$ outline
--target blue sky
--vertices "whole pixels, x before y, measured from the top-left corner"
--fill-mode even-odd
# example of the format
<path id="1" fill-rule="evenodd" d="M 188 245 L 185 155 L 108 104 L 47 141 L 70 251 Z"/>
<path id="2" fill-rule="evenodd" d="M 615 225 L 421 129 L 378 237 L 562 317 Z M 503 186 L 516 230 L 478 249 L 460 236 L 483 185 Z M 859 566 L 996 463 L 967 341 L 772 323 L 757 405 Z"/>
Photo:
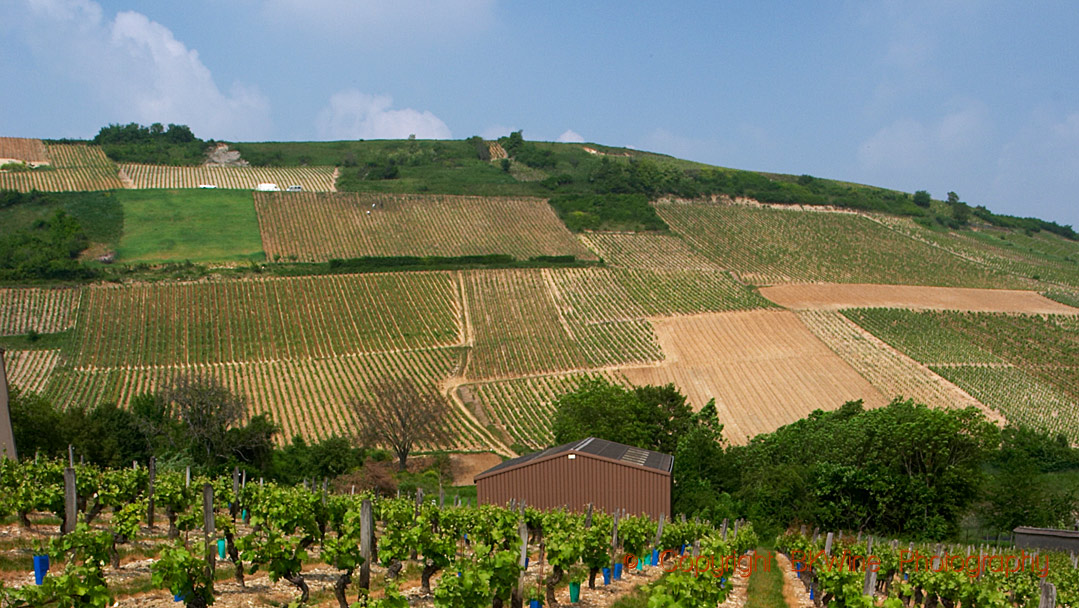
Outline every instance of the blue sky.
<path id="1" fill-rule="evenodd" d="M 204 138 L 251 140 L 366 139 L 395 137 L 462 138 L 477 134 L 492 137 L 522 128 L 526 139 L 586 141 L 640 148 L 723 166 L 829 177 L 911 191 L 925 188 L 939 199 L 952 189 L 968 202 L 1006 213 L 1031 215 L 1079 226 L 1079 10 L 1070 2 L 915 1 L 813 2 L 506 2 L 495 0 L 193 0 L 162 2 L 96 0 L 4 0 L 0 18 L 0 136 L 91 137 L 107 122 L 184 123 Z"/>

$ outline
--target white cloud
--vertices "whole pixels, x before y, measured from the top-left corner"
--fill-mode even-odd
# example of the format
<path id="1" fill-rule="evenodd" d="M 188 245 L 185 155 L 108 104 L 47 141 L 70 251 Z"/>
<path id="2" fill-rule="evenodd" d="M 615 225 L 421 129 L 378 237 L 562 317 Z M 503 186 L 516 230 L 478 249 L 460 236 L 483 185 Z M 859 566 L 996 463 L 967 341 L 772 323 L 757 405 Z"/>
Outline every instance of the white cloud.
<path id="1" fill-rule="evenodd" d="M 264 5 L 265 14 L 272 20 L 290 29 L 298 27 L 320 34 L 347 34 L 348 38 L 334 41 L 344 43 L 363 43 L 371 39 L 407 38 L 412 45 L 425 42 L 425 36 L 446 35 L 457 37 L 465 33 L 486 29 L 494 20 L 494 0 L 394 0 L 390 2 L 379 0 L 268 0 Z"/>
<path id="2" fill-rule="evenodd" d="M 863 142 L 858 151 L 858 159 L 863 168 L 872 171 L 937 171 L 943 169 L 953 172 L 988 139 L 991 126 L 987 110 L 983 104 L 972 102 L 927 124 L 911 118 L 899 119 L 883 127 Z"/>
<path id="3" fill-rule="evenodd" d="M 557 138 L 556 142 L 567 143 L 584 143 L 585 139 L 581 135 L 576 132 L 572 130 L 566 130 Z"/>
<path id="4" fill-rule="evenodd" d="M 36 58 L 43 64 L 85 87 L 90 96 L 98 100 L 111 121 L 151 123 L 155 122 L 188 124 L 197 135 L 205 138 L 226 139 L 256 138 L 269 132 L 269 102 L 256 89 L 236 83 L 226 95 L 216 85 L 209 70 L 200 60 L 197 52 L 176 39 L 169 29 L 138 12 L 128 11 L 119 13 L 110 21 L 104 14 L 101 6 L 90 0 L 26 0 L 27 20 L 23 31 Z"/>
<path id="5" fill-rule="evenodd" d="M 328 140 L 347 139 L 402 139 L 414 134 L 418 139 L 447 139 L 451 137 L 450 130 L 443 121 L 429 111 L 419 111 L 407 108 L 398 110 L 392 109 L 392 97 L 369 95 L 356 90 L 347 90 L 335 94 L 330 98 L 329 105 L 321 111 L 316 120 L 316 130 L 319 138 Z"/>

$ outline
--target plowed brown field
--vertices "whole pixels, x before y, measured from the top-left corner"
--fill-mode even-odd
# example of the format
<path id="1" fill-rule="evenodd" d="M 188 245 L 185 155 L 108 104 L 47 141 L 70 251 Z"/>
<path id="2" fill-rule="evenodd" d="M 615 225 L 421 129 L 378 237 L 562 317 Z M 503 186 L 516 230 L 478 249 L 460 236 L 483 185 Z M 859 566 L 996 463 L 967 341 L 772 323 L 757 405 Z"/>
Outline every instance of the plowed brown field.
<path id="1" fill-rule="evenodd" d="M 1079 309 L 1056 302 L 1032 291 L 1014 290 L 892 285 L 823 283 L 819 284 L 793 284 L 764 287 L 760 289 L 761 295 L 782 306 L 797 310 L 815 309 L 824 310 L 836 310 L 848 308 L 900 308 L 920 310 L 959 310 L 963 311 L 1050 314 L 1079 314 Z"/>
<path id="2" fill-rule="evenodd" d="M 695 408 L 699 408 L 714 396 L 720 421 L 725 425 L 724 434 L 732 443 L 739 444 L 760 433 L 768 432 L 802 418 L 816 409 L 833 410 L 849 400 L 864 399 L 866 407 L 879 407 L 888 401 L 883 395 L 806 328 L 793 312 L 757 310 L 652 319 L 655 331 L 667 359 L 658 366 L 622 369 L 622 373 L 633 384 L 663 384 L 672 382 L 684 393 Z"/>

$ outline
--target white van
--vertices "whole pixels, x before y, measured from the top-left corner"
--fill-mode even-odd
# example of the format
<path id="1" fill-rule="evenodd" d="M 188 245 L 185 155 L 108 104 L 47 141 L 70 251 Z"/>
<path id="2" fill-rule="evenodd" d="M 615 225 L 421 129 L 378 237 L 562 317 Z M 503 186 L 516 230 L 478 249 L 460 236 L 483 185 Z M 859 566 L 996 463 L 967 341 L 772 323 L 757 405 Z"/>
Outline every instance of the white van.
<path id="1" fill-rule="evenodd" d="M 290 192 L 302 192 L 304 188 L 300 185 L 291 185 L 287 187 L 287 191 Z"/>
<path id="2" fill-rule="evenodd" d="M 277 192 L 281 189 L 274 183 L 261 183 L 256 186 L 256 191 L 269 192 Z"/>

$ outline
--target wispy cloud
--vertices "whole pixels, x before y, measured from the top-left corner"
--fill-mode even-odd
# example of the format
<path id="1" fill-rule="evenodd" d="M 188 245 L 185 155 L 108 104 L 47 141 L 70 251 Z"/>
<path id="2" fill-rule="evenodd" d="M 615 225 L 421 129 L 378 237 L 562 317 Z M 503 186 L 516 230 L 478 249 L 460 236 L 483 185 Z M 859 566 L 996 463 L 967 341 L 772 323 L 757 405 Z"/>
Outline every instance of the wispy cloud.
<path id="1" fill-rule="evenodd" d="M 316 121 L 316 131 L 320 139 L 400 139 L 414 135 L 420 139 L 447 139 L 451 137 L 451 131 L 443 121 L 429 111 L 419 111 L 409 108 L 392 110 L 392 98 L 384 95 L 369 95 L 356 90 L 347 90 L 335 94 L 330 98 L 328 106 L 321 111 Z"/>
<path id="2" fill-rule="evenodd" d="M 581 135 L 574 131 L 570 129 L 565 131 L 557 138 L 556 142 L 569 143 L 582 143 L 586 141 Z"/>
<path id="3" fill-rule="evenodd" d="M 36 62 L 58 71 L 64 77 L 84 86 L 89 96 L 99 102 L 107 115 L 105 121 L 170 122 L 189 125 L 197 135 L 221 139 L 258 138 L 269 134 L 270 112 L 268 100 L 254 87 L 235 82 L 226 94 L 218 86 L 196 51 L 177 39 L 170 29 L 135 11 L 121 12 L 109 19 L 99 4 L 90 0 L 24 0 L 25 26 L 22 30 Z"/>
<path id="4" fill-rule="evenodd" d="M 871 172 L 902 173 L 936 173 L 942 171 L 954 172 L 958 166 L 968 166 L 967 160 L 975 156 L 981 156 L 979 148 L 988 140 L 992 126 L 987 108 L 979 102 L 969 102 L 933 121 L 923 121 L 912 118 L 898 119 L 882 127 L 862 143 L 858 150 L 858 159 L 863 168 Z"/>

